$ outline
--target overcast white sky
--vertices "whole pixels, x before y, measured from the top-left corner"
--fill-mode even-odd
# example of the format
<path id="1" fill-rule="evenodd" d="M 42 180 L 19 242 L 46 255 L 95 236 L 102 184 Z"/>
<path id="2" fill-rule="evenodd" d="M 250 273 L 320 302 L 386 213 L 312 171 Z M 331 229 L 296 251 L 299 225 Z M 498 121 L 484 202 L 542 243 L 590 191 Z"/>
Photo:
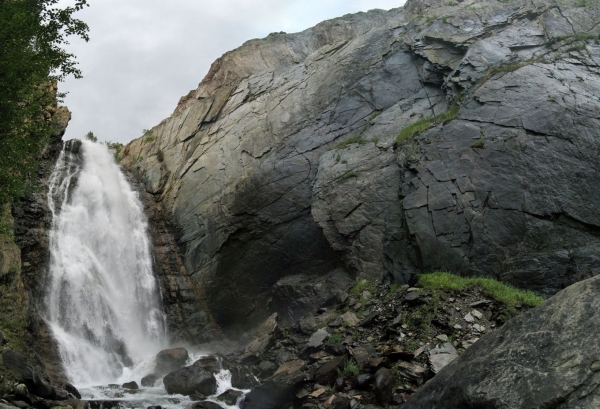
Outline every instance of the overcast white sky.
<path id="1" fill-rule="evenodd" d="M 207 72 L 212 62 L 226 52 L 238 47 L 249 39 L 266 37 L 271 32 L 284 31 L 290 33 L 301 31 L 327 19 L 376 8 L 389 9 L 401 6 L 405 0 L 89 0 L 91 6 L 76 14 L 90 26 L 90 43 L 73 39 L 67 49 L 76 55 L 85 78 L 79 80 L 69 79 L 60 86 L 60 91 L 69 93 L 64 102 L 74 114 L 64 139 L 81 138 L 90 130 L 100 139 L 125 143 L 142 135 L 142 130 L 151 128 L 172 113 L 180 97 L 195 89 Z M 58 4 L 62 7 L 73 4 L 74 0 L 63 0 Z"/>

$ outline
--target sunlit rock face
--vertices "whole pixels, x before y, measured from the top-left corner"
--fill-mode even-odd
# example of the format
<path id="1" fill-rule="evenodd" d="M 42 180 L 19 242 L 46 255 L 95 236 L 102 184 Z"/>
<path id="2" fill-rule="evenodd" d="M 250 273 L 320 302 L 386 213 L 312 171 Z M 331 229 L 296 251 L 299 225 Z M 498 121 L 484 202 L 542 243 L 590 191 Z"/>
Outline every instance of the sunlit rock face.
<path id="1" fill-rule="evenodd" d="M 469 275 L 486 275 L 549 294 L 583 278 L 595 275 L 600 267 L 599 200 L 595 171 L 598 146 L 599 80 L 596 68 L 600 49 L 595 43 L 599 11 L 593 6 L 518 0 L 508 3 L 412 1 L 403 8 L 343 16 L 297 34 L 278 33 L 261 40 L 252 40 L 216 61 L 198 89 L 183 97 L 172 116 L 123 149 L 121 163 L 141 180 L 160 205 L 176 233 L 187 278 L 214 319 L 229 334 L 248 329 L 274 312 L 294 320 L 302 311 L 290 312 L 279 293 L 274 297 L 279 281 L 289 276 L 315 277 L 313 289 L 302 290 L 314 297 L 313 308 L 326 302 L 324 295 L 344 290 L 348 280 L 326 281 L 330 291 L 320 291 L 320 278 L 335 270 L 353 277 L 409 282 L 415 273 L 441 269 Z M 395 144 L 396 137 L 404 128 L 427 118 L 440 123 L 417 136 Z M 195 335 L 203 332 L 186 300 L 181 306 Z M 291 305 L 297 305 L 298 291 L 288 291 Z"/>

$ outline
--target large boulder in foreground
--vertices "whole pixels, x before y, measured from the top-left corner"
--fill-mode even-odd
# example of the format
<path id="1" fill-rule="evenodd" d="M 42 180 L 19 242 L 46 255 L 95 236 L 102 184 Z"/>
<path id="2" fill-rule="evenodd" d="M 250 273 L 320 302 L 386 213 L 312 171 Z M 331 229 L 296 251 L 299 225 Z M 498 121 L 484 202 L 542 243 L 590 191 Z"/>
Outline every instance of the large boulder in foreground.
<path id="1" fill-rule="evenodd" d="M 217 390 L 217 383 L 213 373 L 203 368 L 196 366 L 189 366 L 171 373 L 164 377 L 163 382 L 166 389 L 169 394 L 179 394 L 184 395 L 201 394 L 207 396 L 214 395 Z"/>
<path id="2" fill-rule="evenodd" d="M 249 392 L 241 404 L 242 409 L 274 409 L 282 407 L 292 399 L 298 386 L 306 379 L 304 371 L 306 364 L 303 360 L 296 360 L 282 364 L 272 377 L 265 382 Z"/>
<path id="3" fill-rule="evenodd" d="M 500 329 L 483 337 L 456 360 L 443 369 L 410 399 L 403 409 L 445 409 L 468 408 L 505 409 L 542 409 L 593 408 L 600 407 L 600 350 L 598 346 L 600 323 L 596 315 L 600 308 L 600 276 L 576 284 L 564 290 L 540 306 L 513 319 Z"/>
<path id="4" fill-rule="evenodd" d="M 165 374 L 179 369 L 184 366 L 186 362 L 189 358 L 189 352 L 184 348 L 174 348 L 170 349 L 161 351 L 157 354 L 156 361 L 155 373 L 161 374 Z"/>

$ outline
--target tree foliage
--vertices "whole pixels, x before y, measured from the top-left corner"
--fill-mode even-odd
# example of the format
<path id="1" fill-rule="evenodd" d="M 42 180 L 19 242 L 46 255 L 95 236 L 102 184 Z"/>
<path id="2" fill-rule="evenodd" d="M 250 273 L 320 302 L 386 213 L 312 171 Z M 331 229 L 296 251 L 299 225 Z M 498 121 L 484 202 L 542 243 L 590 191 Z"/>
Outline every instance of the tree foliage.
<path id="1" fill-rule="evenodd" d="M 77 1 L 74 7 L 60 9 L 56 7 L 58 0 L 0 0 L 0 203 L 13 200 L 23 194 L 25 187 L 25 182 L 35 169 L 42 150 L 52 132 L 52 128 L 49 120 L 56 107 L 56 92 L 52 84 L 72 74 L 78 78 L 82 75 L 76 65 L 75 57 L 63 48 L 69 36 L 76 35 L 88 41 L 88 28 L 85 23 L 73 17 L 74 13 L 87 5 L 87 0 Z"/>
<path id="2" fill-rule="evenodd" d="M 98 140 L 98 139 L 94 134 L 94 133 L 90 131 L 85 135 L 85 139 L 90 141 L 93 142 L 97 142 Z"/>

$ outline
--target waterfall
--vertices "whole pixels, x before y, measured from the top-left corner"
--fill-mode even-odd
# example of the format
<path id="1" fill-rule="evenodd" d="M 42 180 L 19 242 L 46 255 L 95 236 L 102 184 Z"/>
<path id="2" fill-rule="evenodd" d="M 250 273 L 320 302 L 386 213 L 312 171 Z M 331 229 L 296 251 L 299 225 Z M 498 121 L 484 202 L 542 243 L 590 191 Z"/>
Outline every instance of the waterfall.
<path id="1" fill-rule="evenodd" d="M 67 375 L 71 382 L 79 386 L 104 385 L 116 381 L 144 359 L 157 353 L 166 343 L 165 317 L 161 307 L 158 283 L 153 274 L 148 225 L 141 203 L 116 163 L 111 152 L 102 144 L 76 140 L 66 142 L 50 180 L 48 201 L 53 217 L 50 239 L 50 262 L 47 295 L 45 300 L 46 316 L 57 342 Z"/>

